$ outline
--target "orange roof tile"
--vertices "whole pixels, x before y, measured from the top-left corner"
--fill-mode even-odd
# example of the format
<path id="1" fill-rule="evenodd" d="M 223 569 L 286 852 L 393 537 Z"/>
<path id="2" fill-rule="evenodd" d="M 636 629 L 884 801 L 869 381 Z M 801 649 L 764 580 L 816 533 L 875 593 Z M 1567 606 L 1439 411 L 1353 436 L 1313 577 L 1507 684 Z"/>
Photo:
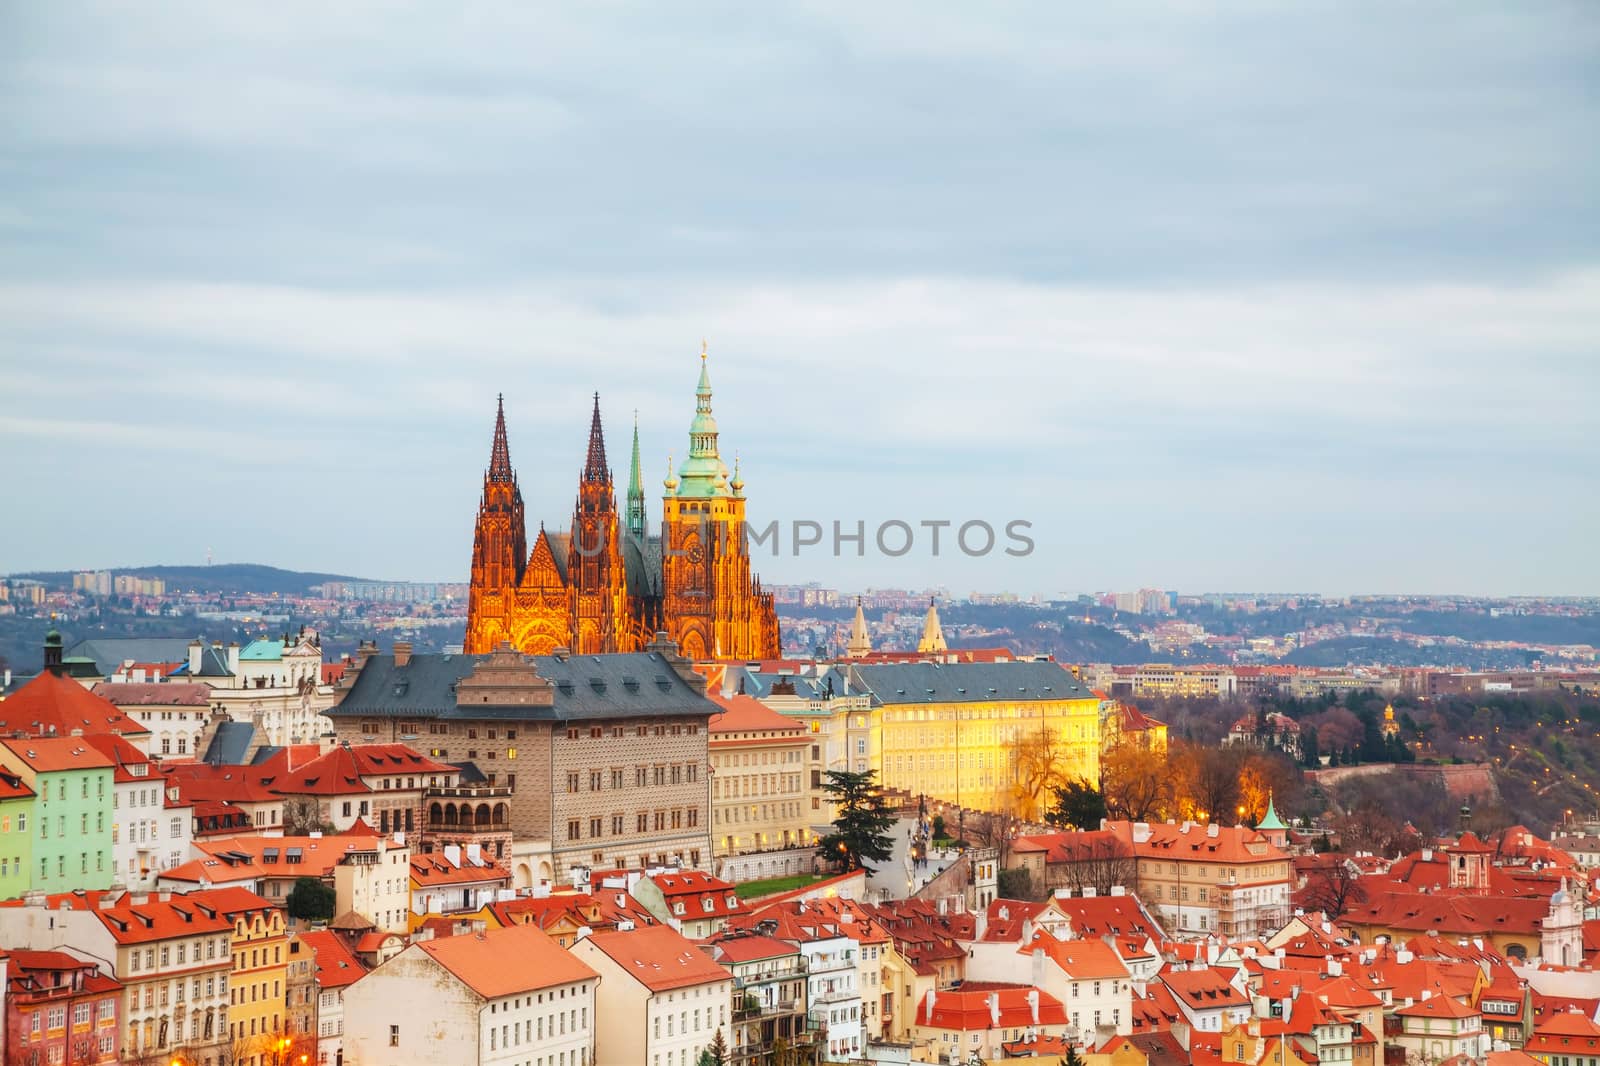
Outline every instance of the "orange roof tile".
<path id="1" fill-rule="evenodd" d="M 318 986 L 323 989 L 341 988 L 353 983 L 370 971 L 351 950 L 347 942 L 332 930 L 315 930 L 299 933 L 299 939 L 313 951 L 316 966 Z"/>
<path id="2" fill-rule="evenodd" d="M 925 993 L 917 1008 L 915 1019 L 918 1025 L 941 1029 L 967 1031 L 1025 1028 L 1034 1024 L 1045 1025 L 1066 1024 L 1067 1016 L 1064 1007 L 1054 996 L 1031 986 L 996 982 L 967 982 L 958 989 Z M 1036 1021 L 1031 1000 L 1037 998 L 1038 1013 Z"/>
<path id="3" fill-rule="evenodd" d="M 730 972 L 701 951 L 689 940 L 668 926 L 657 925 L 628 931 L 596 932 L 586 940 L 617 964 L 620 969 L 653 992 L 731 980 Z"/>
<path id="4" fill-rule="evenodd" d="M 518 926 L 424 941 L 416 946 L 486 1000 L 595 979 L 596 972 L 533 925 Z M 513 958 L 517 965 L 506 965 Z"/>
<path id="5" fill-rule="evenodd" d="M 729 734 L 750 733 L 774 733 L 782 735 L 782 739 L 797 739 L 804 736 L 805 728 L 801 722 L 775 711 L 751 696 L 738 694 L 727 696 L 708 691 L 707 696 L 723 710 L 710 717 L 708 727 L 711 743 L 726 743 L 733 739 Z"/>
<path id="6" fill-rule="evenodd" d="M 114 765 L 111 759 L 87 742 L 85 737 L 61 737 L 13 739 L 0 740 L 0 744 L 9 750 L 21 761 L 38 773 L 64 772 L 91 769 L 110 769 Z"/>
<path id="7" fill-rule="evenodd" d="M 76 729 L 86 733 L 111 732 L 147 737 L 149 731 L 110 702 L 92 693 L 74 680 L 46 671 L 41 673 L 0 702 L 0 732 L 22 731 L 29 734 L 50 733 L 65 737 Z"/>
<path id="8" fill-rule="evenodd" d="M 1049 932 L 1041 930 L 1035 932 L 1031 940 L 1019 947 L 1018 954 L 1027 955 L 1040 948 L 1070 979 L 1127 978 L 1130 974 L 1114 950 L 1100 939 L 1059 940 Z"/>

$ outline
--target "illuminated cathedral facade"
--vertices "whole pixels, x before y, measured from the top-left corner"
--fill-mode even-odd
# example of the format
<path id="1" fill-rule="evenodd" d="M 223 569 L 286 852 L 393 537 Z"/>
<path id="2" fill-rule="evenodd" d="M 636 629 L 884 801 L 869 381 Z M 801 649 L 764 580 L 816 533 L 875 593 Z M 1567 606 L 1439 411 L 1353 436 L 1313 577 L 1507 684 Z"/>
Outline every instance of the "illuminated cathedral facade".
<path id="1" fill-rule="evenodd" d="M 569 533 L 551 535 L 541 525 L 529 549 L 523 502 L 510 459 L 503 405 L 497 410 L 492 449 L 476 523 L 464 651 L 485 654 L 504 642 L 527 654 L 549 654 L 562 647 L 577 655 L 642 651 L 661 631 L 691 660 L 768 660 L 779 656 L 779 631 L 773 600 L 751 571 L 743 483 L 736 464 L 732 475 L 720 457 L 704 351 L 687 459 L 665 479 L 661 530 L 654 536 L 648 530 L 636 424 L 624 512 L 619 514 L 596 395 L 586 455 Z"/>

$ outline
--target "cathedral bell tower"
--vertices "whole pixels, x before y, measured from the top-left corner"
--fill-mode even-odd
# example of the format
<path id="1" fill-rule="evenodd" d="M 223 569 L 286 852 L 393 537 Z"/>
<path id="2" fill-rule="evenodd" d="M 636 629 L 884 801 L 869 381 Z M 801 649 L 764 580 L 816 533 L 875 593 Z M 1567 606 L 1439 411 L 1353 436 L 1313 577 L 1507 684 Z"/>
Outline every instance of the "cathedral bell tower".
<path id="1" fill-rule="evenodd" d="M 621 529 L 616 507 L 612 476 L 606 460 L 600 412 L 596 392 L 587 455 L 580 479 L 572 526 L 567 572 L 572 624 L 572 651 L 576 654 L 612 653 L 623 650 L 627 637 L 628 602 L 620 544 Z"/>
<path id="2" fill-rule="evenodd" d="M 524 505 L 510 460 L 502 397 L 498 401 L 489 467 L 486 471 L 475 527 L 467 624 L 463 649 L 468 653 L 482 653 L 511 638 L 514 589 L 520 581 L 526 552 Z"/>

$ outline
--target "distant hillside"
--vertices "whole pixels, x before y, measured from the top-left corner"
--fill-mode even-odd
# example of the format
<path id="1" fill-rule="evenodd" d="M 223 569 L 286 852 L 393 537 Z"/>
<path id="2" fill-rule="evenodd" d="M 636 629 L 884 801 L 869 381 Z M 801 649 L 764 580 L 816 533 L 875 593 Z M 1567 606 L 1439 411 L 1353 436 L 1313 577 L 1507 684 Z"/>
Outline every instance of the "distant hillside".
<path id="1" fill-rule="evenodd" d="M 205 566 L 180 566 L 166 565 L 112 568 L 112 575 L 127 574 L 163 578 L 170 590 L 189 590 L 230 594 L 258 593 L 262 594 L 307 595 L 312 587 L 327 581 L 346 581 L 369 580 L 345 575 L 285 570 L 258 564 L 239 563 Z M 11 576 L 38 580 L 50 585 L 70 584 L 72 571 L 19 573 Z"/>

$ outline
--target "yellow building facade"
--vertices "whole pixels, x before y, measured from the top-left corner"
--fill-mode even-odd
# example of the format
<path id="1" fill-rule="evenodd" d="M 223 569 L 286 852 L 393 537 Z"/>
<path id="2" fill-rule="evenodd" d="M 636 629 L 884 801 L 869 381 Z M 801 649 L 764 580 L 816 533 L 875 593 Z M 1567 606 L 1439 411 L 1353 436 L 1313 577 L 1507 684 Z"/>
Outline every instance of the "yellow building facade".
<path id="1" fill-rule="evenodd" d="M 1083 778 L 1097 785 L 1102 744 L 1102 699 L 1057 662 L 1031 660 L 995 662 L 937 662 L 843 663 L 814 674 L 745 674 L 746 689 L 775 710 L 803 721 L 818 757 L 811 763 L 816 770 L 876 770 L 882 787 L 974 809 L 1011 810 L 1023 775 L 1016 753 L 1033 738 L 1048 735 L 1053 746 L 1055 771 L 1064 779 Z"/>
<path id="2" fill-rule="evenodd" d="M 283 911 L 245 890 L 230 890 L 219 894 L 223 912 L 233 923 L 229 1019 L 230 1062 L 238 1066 L 269 1066 L 300 1061 L 291 1041 L 306 1040 L 306 1035 L 290 1033 L 286 1024 L 288 969 L 287 947 L 289 939 Z M 302 1052 L 315 1053 L 309 1045 Z"/>

